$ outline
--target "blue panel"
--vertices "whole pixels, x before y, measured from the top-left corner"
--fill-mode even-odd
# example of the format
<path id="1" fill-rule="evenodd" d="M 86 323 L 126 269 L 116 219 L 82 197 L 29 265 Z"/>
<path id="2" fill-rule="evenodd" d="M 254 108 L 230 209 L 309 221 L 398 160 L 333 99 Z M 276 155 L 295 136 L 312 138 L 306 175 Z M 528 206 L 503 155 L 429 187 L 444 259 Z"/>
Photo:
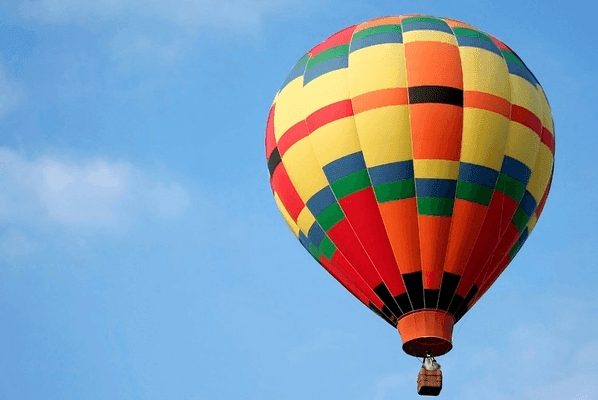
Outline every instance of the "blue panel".
<path id="1" fill-rule="evenodd" d="M 375 34 L 363 37 L 355 40 L 351 42 L 350 47 L 350 53 L 355 51 L 363 48 L 380 44 L 391 43 L 402 43 L 402 32 L 386 32 L 388 33 Z"/>
<path id="2" fill-rule="evenodd" d="M 530 219 L 532 215 L 535 210 L 537 205 L 535 200 L 531 194 L 531 193 L 526 190 L 526 191 L 520 203 L 520 206 L 526 214 Z"/>
<path id="3" fill-rule="evenodd" d="M 305 235 L 302 231 L 299 231 L 299 240 L 303 246 L 307 251 L 309 251 L 309 247 L 310 241 Z"/>
<path id="4" fill-rule="evenodd" d="M 496 54 L 502 58 L 502 54 L 498 48 L 495 44 L 481 38 L 464 35 L 462 36 L 456 35 L 459 47 L 475 47 L 483 49 L 492 52 Z"/>
<path id="5" fill-rule="evenodd" d="M 508 156 L 504 156 L 503 163 L 501 170 L 505 174 L 519 181 L 526 187 L 531 175 L 531 169 L 523 163 L 515 159 Z"/>
<path id="6" fill-rule="evenodd" d="M 518 240 L 518 244 L 519 242 L 520 246 L 523 246 L 529 235 L 528 227 L 525 227 L 519 239 Z"/>
<path id="7" fill-rule="evenodd" d="M 311 212 L 316 217 L 329 206 L 336 202 L 336 199 L 330 187 L 328 186 L 318 192 L 308 200 L 306 205 Z"/>
<path id="8" fill-rule="evenodd" d="M 306 64 L 305 64 L 301 66 L 293 69 L 289 74 L 283 83 L 280 89 L 281 91 L 288 84 L 293 80 L 303 75 L 303 74 L 305 70 Z"/>
<path id="9" fill-rule="evenodd" d="M 529 82 L 535 87 L 538 83 L 537 81 L 528 69 L 516 63 L 511 62 L 507 62 L 508 69 L 510 73 L 521 77 Z"/>
<path id="10" fill-rule="evenodd" d="M 325 232 L 321 229 L 320 225 L 316 222 L 314 222 L 308 233 L 308 236 L 312 243 L 317 247 L 319 247 L 321 242 L 325 236 Z"/>
<path id="11" fill-rule="evenodd" d="M 416 189 L 416 193 L 417 197 L 433 197 L 454 198 L 455 196 L 457 181 L 455 180 L 442 179 L 416 178 L 415 181 Z"/>
<path id="12" fill-rule="evenodd" d="M 348 55 L 343 55 L 326 60 L 316 64 L 305 72 L 304 79 L 304 86 L 314 79 L 328 72 L 348 67 Z"/>
<path id="13" fill-rule="evenodd" d="M 370 177 L 373 185 L 380 185 L 401 180 L 414 179 L 413 160 L 408 160 L 399 162 L 391 163 L 369 168 Z"/>
<path id="14" fill-rule="evenodd" d="M 461 181 L 465 181 L 489 187 L 490 188 L 494 188 L 497 180 L 498 175 L 498 171 L 487 167 L 469 163 L 462 162 L 460 163 L 459 178 L 457 178 Z"/>
<path id="15" fill-rule="evenodd" d="M 446 32 L 446 33 L 453 34 L 452 30 L 450 28 L 447 24 L 443 23 L 443 24 L 429 22 L 416 22 L 412 23 L 407 23 L 402 25 L 403 32 L 407 32 L 417 30 L 430 30 Z"/>
<path id="16" fill-rule="evenodd" d="M 330 163 L 323 167 L 323 170 L 329 182 L 331 183 L 352 173 L 362 170 L 366 168 L 365 162 L 361 152 L 357 152 L 340 158 Z"/>

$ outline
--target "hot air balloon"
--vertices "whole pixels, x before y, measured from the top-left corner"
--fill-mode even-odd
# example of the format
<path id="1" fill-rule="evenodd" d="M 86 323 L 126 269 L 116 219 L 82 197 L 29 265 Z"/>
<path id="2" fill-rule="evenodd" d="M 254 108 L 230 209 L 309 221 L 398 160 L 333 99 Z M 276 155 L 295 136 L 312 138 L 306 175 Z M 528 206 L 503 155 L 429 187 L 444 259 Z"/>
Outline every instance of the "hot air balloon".
<path id="1" fill-rule="evenodd" d="M 451 350 L 453 326 L 489 288 L 515 256 L 535 226 L 545 204 L 552 177 L 555 145 L 552 115 L 542 87 L 518 55 L 502 41 L 461 21 L 422 15 L 379 18 L 341 30 L 303 55 L 291 70 L 274 99 L 267 122 L 265 148 L 271 186 L 277 206 L 300 243 L 337 280 L 373 312 L 398 329 L 406 354 L 432 359 Z"/>

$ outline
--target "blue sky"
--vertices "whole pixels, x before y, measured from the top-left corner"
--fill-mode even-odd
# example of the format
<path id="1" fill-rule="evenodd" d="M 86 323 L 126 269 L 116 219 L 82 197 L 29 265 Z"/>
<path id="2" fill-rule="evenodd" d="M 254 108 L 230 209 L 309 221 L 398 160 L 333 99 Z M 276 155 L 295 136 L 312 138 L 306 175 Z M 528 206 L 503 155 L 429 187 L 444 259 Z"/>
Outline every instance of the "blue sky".
<path id="1" fill-rule="evenodd" d="M 220 400 L 241 399 L 416 399 L 415 380 L 420 362 L 402 353 L 399 334 L 358 302 L 318 266 L 289 231 L 271 196 L 263 146 L 266 120 L 272 99 L 291 67 L 307 50 L 342 28 L 380 16 L 421 13 L 463 20 L 503 40 L 521 56 L 542 84 L 552 106 L 556 129 L 556 168 L 551 194 L 537 228 L 506 272 L 455 328 L 454 349 L 441 359 L 445 380 L 442 398 L 463 400 L 508 399 L 577 400 L 598 398 L 598 339 L 598 299 L 597 171 L 595 156 L 598 152 L 598 57 L 590 45 L 598 40 L 592 13 L 584 2 L 463 1 L 458 5 L 442 1 L 402 1 L 163 0 L 10 0 L 0 8 L 0 400 L 77 399 Z"/>

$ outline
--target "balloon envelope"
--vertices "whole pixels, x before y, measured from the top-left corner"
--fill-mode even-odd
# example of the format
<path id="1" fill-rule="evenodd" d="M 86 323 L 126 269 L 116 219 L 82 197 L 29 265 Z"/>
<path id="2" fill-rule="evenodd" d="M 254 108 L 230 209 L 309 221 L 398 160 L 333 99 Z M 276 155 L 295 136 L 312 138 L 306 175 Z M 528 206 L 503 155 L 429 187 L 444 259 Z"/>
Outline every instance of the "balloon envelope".
<path id="1" fill-rule="evenodd" d="M 537 223 L 550 187 L 554 156 L 554 130 L 550 107 L 539 83 L 520 58 L 505 43 L 465 23 L 449 19 L 414 15 L 375 19 L 340 31 L 309 51 L 294 66 L 273 101 L 266 128 L 266 155 L 274 198 L 291 230 L 311 255 L 363 303 L 400 331 L 406 353 L 423 357 L 427 349 L 437 356 L 450 350 L 453 324 L 479 299 L 514 257 Z"/>

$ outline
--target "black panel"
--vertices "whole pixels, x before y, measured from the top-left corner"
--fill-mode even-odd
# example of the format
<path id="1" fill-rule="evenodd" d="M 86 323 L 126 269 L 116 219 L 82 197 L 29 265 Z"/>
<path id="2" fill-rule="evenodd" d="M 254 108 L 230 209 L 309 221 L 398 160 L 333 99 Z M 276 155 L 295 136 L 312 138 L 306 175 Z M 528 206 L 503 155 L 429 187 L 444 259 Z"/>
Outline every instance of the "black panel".
<path id="1" fill-rule="evenodd" d="M 463 301 L 461 305 L 455 314 L 455 319 L 458 320 L 467 312 L 469 303 L 479 291 L 478 287 L 475 284 L 468 293 Z"/>
<path id="2" fill-rule="evenodd" d="M 409 273 L 402 275 L 410 300 L 414 310 L 421 309 L 425 308 L 424 307 L 423 290 L 422 271 L 417 272 Z"/>
<path id="3" fill-rule="evenodd" d="M 454 273 L 444 272 L 443 275 L 441 287 L 439 300 L 437 308 L 441 310 L 447 311 L 448 309 L 461 277 L 460 275 L 452 274 Z"/>
<path id="4" fill-rule="evenodd" d="M 387 306 L 383 305 L 381 312 L 392 322 L 393 319 L 397 319 L 396 318 L 391 311 Z"/>
<path id="5" fill-rule="evenodd" d="M 393 326 L 397 326 L 390 320 L 389 316 L 386 315 L 385 316 L 383 312 L 381 312 L 371 301 L 368 306 L 372 311 L 391 325 Z"/>
<path id="6" fill-rule="evenodd" d="M 463 297 L 455 293 L 448 309 L 449 313 L 454 315 L 461 305 L 463 300 Z"/>
<path id="7" fill-rule="evenodd" d="M 403 314 L 403 313 L 398 306 L 387 287 L 382 283 L 373 289 L 374 291 L 382 301 L 392 312 L 397 318 Z"/>
<path id="8" fill-rule="evenodd" d="M 437 289 L 424 289 L 424 304 L 425 308 L 431 308 L 436 309 L 438 301 L 439 293 L 440 291 Z"/>
<path id="9" fill-rule="evenodd" d="M 279 151 L 277 147 L 276 146 L 270 155 L 268 162 L 268 168 L 270 175 L 271 176 L 272 176 L 276 168 L 281 161 L 281 159 Z"/>
<path id="10" fill-rule="evenodd" d="M 409 95 L 409 104 L 430 103 L 437 103 L 448 104 L 463 107 L 463 90 L 451 87 L 437 86 L 417 86 L 417 87 L 408 87 Z"/>
<path id="11" fill-rule="evenodd" d="M 395 301 L 399 306 L 404 313 L 406 313 L 412 310 L 412 307 L 409 298 L 408 293 L 404 293 L 400 295 L 395 297 Z"/>

